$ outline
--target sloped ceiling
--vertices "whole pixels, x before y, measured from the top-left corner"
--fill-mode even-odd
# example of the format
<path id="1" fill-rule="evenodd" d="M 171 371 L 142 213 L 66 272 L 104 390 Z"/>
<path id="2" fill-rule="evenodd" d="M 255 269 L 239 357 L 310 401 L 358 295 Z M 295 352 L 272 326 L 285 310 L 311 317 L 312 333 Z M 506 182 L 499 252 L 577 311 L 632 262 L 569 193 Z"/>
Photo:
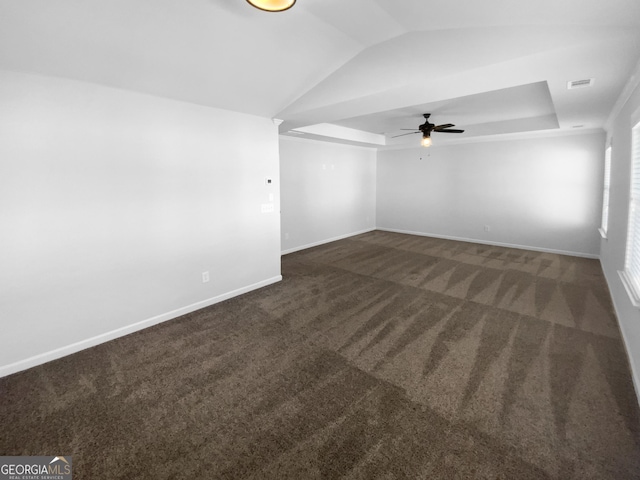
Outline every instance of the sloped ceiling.
<path id="1" fill-rule="evenodd" d="M 636 0 L 539 0 L 532 2 L 493 0 L 457 0 L 453 3 L 430 0 L 299 0 L 293 9 L 277 14 L 255 10 L 244 0 L 1 0 L 0 5 L 0 68 L 69 78 L 282 120 L 281 131 L 325 132 L 314 137 L 348 142 L 349 132 L 362 130 L 378 140 L 352 142 L 377 146 L 417 143 L 412 136 L 390 138 L 423 122 L 421 114 L 430 111 L 433 123 L 453 123 L 467 131 L 458 138 L 544 130 L 569 130 L 580 124 L 584 129 L 601 128 L 640 57 L 640 2 Z M 594 78 L 593 87 L 567 90 L 567 81 Z M 327 134 L 343 127 L 345 135 Z"/>

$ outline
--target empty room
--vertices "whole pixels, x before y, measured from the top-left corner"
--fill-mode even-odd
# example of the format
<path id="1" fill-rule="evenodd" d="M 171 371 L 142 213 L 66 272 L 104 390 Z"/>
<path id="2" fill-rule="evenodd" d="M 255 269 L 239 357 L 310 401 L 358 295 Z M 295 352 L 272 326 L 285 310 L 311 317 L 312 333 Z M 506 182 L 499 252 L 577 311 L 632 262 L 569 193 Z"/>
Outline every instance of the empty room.
<path id="1" fill-rule="evenodd" d="M 634 0 L 455 1 L 413 0 L 0 0 L 0 478 L 121 479 L 482 479 L 619 480 L 640 478 L 640 1 Z"/>

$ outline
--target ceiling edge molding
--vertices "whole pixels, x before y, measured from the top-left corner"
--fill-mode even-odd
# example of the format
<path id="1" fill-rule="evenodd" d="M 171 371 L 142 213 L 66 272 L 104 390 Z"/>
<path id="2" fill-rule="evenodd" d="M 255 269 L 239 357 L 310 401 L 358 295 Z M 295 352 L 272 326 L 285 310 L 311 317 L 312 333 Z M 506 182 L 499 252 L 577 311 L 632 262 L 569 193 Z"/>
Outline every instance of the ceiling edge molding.
<path id="1" fill-rule="evenodd" d="M 482 137 L 474 137 L 463 139 L 445 141 L 444 143 L 439 143 L 435 142 L 431 148 L 447 147 L 468 144 L 488 143 L 505 141 L 537 139 L 582 135 L 602 134 L 604 136 L 606 132 L 601 128 L 588 128 L 590 129 L 568 130 L 546 130 L 531 132 L 521 132 L 486 136 Z M 401 150 L 419 148 L 424 148 L 417 144 L 403 144 L 401 145 L 395 145 L 378 149 L 382 151 L 393 150 Z"/>
<path id="2" fill-rule="evenodd" d="M 331 144 L 346 147 L 354 148 L 371 151 L 375 151 L 379 150 L 376 146 L 363 143 L 358 143 L 351 141 L 342 140 L 338 139 L 328 140 L 327 137 L 323 137 L 312 135 L 307 135 L 303 137 L 294 136 L 286 133 L 279 134 L 279 139 L 289 141 L 301 143 Z"/>
<path id="3" fill-rule="evenodd" d="M 350 128 L 328 123 L 322 123 L 320 124 L 312 125 L 295 129 L 286 133 L 291 132 L 295 134 L 300 134 L 300 133 L 326 137 L 330 141 L 332 139 L 339 140 L 352 141 L 357 144 L 370 144 L 373 146 L 386 145 L 386 137 L 381 134 L 377 134 L 366 131 Z"/>
<path id="4" fill-rule="evenodd" d="M 640 57 L 637 63 L 631 74 L 631 75 L 616 102 L 604 125 L 605 131 L 610 131 L 614 121 L 621 112 L 627 102 L 635 90 L 640 84 Z"/>

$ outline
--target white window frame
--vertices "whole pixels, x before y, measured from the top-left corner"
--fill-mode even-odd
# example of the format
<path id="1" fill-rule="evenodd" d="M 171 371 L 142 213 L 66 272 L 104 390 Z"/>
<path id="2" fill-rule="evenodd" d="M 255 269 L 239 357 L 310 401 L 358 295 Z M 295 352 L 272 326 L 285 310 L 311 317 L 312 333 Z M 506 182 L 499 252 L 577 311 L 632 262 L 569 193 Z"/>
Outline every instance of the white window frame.
<path id="1" fill-rule="evenodd" d="M 607 237 L 608 225 L 610 192 L 611 164 L 612 146 L 610 145 L 605 149 L 604 166 L 603 195 L 602 217 L 600 231 L 601 236 L 606 239 Z"/>
<path id="2" fill-rule="evenodd" d="M 640 120 L 634 115 L 635 119 L 635 123 L 632 129 L 631 156 L 631 175 L 629 199 L 629 208 L 627 241 L 624 270 L 620 272 L 620 276 L 630 298 L 634 306 L 640 307 Z"/>

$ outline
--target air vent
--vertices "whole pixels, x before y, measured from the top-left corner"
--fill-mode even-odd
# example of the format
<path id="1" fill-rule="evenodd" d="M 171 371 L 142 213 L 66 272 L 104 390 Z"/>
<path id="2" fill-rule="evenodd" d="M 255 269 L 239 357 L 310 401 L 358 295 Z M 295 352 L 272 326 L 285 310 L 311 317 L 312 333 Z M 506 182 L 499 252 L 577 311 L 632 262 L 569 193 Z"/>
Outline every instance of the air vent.
<path id="1" fill-rule="evenodd" d="M 595 79 L 591 78 L 590 79 L 586 79 L 571 81 L 568 82 L 567 87 L 569 89 L 573 89 L 580 88 L 589 87 L 593 85 L 594 80 Z"/>

